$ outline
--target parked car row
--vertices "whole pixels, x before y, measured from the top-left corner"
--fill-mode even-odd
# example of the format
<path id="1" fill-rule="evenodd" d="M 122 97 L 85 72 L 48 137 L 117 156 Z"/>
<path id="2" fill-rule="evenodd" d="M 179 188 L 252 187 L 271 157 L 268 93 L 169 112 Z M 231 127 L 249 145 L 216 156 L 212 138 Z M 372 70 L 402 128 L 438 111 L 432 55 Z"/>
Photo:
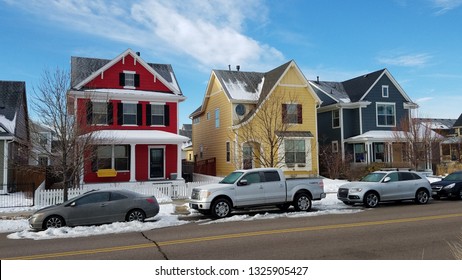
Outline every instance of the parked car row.
<path id="1" fill-rule="evenodd" d="M 357 182 L 353 182 L 343 185 L 338 189 L 337 198 L 348 205 L 362 204 L 366 207 L 371 208 L 377 207 L 380 202 L 413 200 L 418 204 L 426 204 L 430 198 L 439 199 L 443 197 L 462 199 L 462 171 L 451 173 L 440 181 L 431 183 L 421 174 L 407 170 L 383 170 L 370 173 Z"/>
<path id="2" fill-rule="evenodd" d="M 287 179 L 279 168 L 261 168 L 248 170 L 238 170 L 232 173 L 217 184 L 201 186 L 193 189 L 189 206 L 203 214 L 209 214 L 216 218 L 223 218 L 229 216 L 234 209 L 259 207 L 266 205 L 274 205 L 284 210 L 293 205 L 296 211 L 310 211 L 312 200 L 319 200 L 326 197 L 321 178 Z M 153 196 L 146 196 L 129 190 L 102 190 L 98 191 L 90 191 L 60 204 L 43 208 L 35 212 L 29 219 L 30 228 L 37 230 L 67 226 L 89 225 L 109 223 L 121 221 L 141 221 L 156 216 L 159 212 L 159 205 L 157 199 Z M 451 173 L 440 181 L 431 183 L 422 175 L 416 172 L 405 170 L 383 170 L 370 173 L 358 181 L 345 184 L 338 189 L 337 198 L 347 205 L 362 204 L 366 207 L 371 208 L 377 207 L 381 202 L 412 200 L 419 204 L 426 204 L 432 196 L 434 199 L 447 198 L 453 198 L 462 199 L 462 171 Z"/>

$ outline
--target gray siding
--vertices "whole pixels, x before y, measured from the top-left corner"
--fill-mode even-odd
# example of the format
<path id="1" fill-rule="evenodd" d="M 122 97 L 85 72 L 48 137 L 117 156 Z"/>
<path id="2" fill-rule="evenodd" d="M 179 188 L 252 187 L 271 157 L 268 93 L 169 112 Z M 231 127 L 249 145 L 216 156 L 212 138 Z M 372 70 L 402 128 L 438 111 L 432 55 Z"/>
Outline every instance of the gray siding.
<path id="1" fill-rule="evenodd" d="M 359 110 L 360 109 L 344 109 L 343 112 L 343 117 L 344 137 L 345 139 L 356 135 L 360 134 Z"/>
<path id="2" fill-rule="evenodd" d="M 405 116 L 406 119 L 408 116 L 408 110 L 403 108 L 403 104 L 407 101 L 405 99 L 391 81 L 385 74 L 371 90 L 368 95 L 363 99 L 366 101 L 370 101 L 371 103 L 368 107 L 363 109 L 362 115 L 363 127 L 363 133 L 372 130 L 393 130 Z M 395 103 L 396 119 L 395 127 L 377 127 L 377 119 L 376 106 L 377 102 Z M 389 85 L 389 97 L 387 98 L 382 97 L 382 85 Z"/>
<path id="3" fill-rule="evenodd" d="M 340 141 L 341 131 L 340 127 L 338 128 L 332 128 L 332 111 L 328 111 L 328 112 L 319 113 L 318 116 L 318 137 L 320 145 L 329 144 L 333 141 L 336 140 Z"/>

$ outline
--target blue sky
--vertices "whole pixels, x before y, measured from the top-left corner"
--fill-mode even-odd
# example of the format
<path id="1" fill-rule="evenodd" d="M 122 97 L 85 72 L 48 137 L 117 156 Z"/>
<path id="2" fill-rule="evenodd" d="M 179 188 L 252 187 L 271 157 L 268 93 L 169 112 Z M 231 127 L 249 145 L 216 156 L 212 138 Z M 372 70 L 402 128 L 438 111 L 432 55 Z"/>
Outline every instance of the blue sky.
<path id="1" fill-rule="evenodd" d="M 33 102 L 33 90 L 45 69 L 69 69 L 71 56 L 77 56 L 113 59 L 128 48 L 140 52 L 143 59 L 147 62 L 172 64 L 186 101 L 180 104 L 180 124 L 190 123 L 189 114 L 201 105 L 208 80 L 212 69 L 228 69 L 228 65 L 240 65 L 242 71 L 269 71 L 293 58 L 308 79 L 315 80 L 317 76 L 326 81 L 342 81 L 386 67 L 413 101 L 420 105 L 419 117 L 448 118 L 457 119 L 462 112 L 462 0 L 330 0 L 216 0 L 212 1 L 194 0 L 137 0 L 93 1 L 75 0 L 0 0 L 0 21 L 1 39 L 0 80 L 26 81 L 29 102 Z"/>

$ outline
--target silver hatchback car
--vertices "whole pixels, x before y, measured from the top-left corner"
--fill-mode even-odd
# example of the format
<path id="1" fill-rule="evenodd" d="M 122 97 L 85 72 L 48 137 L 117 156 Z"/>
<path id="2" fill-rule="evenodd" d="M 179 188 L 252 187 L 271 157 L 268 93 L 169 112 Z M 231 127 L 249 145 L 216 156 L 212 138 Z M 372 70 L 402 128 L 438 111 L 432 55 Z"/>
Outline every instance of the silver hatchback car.
<path id="1" fill-rule="evenodd" d="M 344 184 L 338 189 L 337 198 L 348 205 L 353 205 L 357 203 L 361 203 L 370 208 L 376 207 L 380 202 L 387 201 L 392 201 L 413 200 L 419 204 L 425 204 L 430 200 L 431 190 L 430 182 L 424 176 L 412 171 L 406 171 L 394 170 L 392 171 L 378 171 L 370 173 L 364 177 L 360 181 Z"/>

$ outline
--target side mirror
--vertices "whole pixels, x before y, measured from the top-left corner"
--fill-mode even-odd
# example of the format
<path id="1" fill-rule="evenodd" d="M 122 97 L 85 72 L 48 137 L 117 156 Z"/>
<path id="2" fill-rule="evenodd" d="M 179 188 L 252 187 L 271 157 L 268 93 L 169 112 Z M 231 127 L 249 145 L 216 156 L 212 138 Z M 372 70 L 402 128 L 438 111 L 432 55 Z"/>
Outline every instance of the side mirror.
<path id="1" fill-rule="evenodd" d="M 386 183 L 391 181 L 391 178 L 390 177 L 386 177 L 383 182 Z"/>
<path id="2" fill-rule="evenodd" d="M 243 180 L 240 180 L 238 184 L 239 186 L 243 186 L 248 185 L 248 181 L 245 179 L 241 179 Z"/>

